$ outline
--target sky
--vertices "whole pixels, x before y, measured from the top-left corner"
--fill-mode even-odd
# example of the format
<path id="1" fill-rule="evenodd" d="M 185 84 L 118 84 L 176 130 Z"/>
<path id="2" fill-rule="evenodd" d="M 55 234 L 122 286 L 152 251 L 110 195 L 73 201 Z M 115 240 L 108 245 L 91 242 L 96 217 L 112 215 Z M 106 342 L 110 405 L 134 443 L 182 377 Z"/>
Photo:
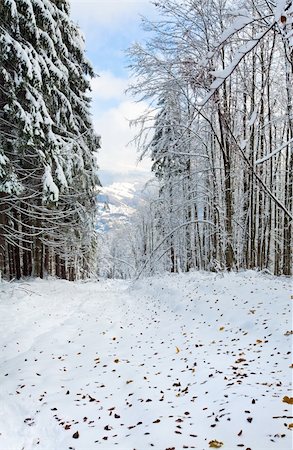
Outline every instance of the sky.
<path id="1" fill-rule="evenodd" d="M 129 127 L 129 120 L 136 118 L 144 111 L 147 105 L 135 102 L 130 96 L 125 94 L 129 81 L 128 61 L 125 51 L 136 41 L 142 42 L 146 37 L 140 26 L 141 16 L 152 17 L 155 9 L 149 0 L 70 0 L 71 6 L 71 17 L 79 26 L 85 38 L 86 54 L 93 66 L 95 71 L 99 76 L 92 80 L 92 109 L 94 128 L 101 137 L 101 147 L 98 159 L 100 180 L 104 186 L 108 185 L 114 182 L 127 181 L 147 180 L 150 176 L 150 160 L 145 160 L 138 163 L 138 155 L 134 144 L 128 145 L 134 137 L 135 131 Z"/>

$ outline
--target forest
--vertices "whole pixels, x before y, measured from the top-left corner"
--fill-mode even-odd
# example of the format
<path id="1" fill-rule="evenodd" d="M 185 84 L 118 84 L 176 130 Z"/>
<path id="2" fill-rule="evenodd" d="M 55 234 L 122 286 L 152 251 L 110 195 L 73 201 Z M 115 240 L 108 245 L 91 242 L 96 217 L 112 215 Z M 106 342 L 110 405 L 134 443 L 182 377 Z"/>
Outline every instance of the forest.
<path id="1" fill-rule="evenodd" d="M 156 22 L 144 21 L 143 25 L 151 37 L 144 45 L 136 44 L 129 50 L 130 66 L 135 79 L 128 90 L 139 100 L 148 100 L 150 108 L 134 122 L 140 126 L 136 141 L 141 157 L 149 155 L 153 161 L 152 170 L 157 180 L 157 193 L 139 214 L 129 234 L 135 235 L 126 260 L 134 263 L 135 270 L 125 266 L 121 267 L 121 276 L 133 274 L 154 273 L 158 270 L 180 272 L 199 269 L 211 271 L 250 269 L 267 270 L 276 275 L 292 275 L 292 147 L 293 143 L 292 112 L 293 61 L 292 56 L 292 2 L 278 2 L 254 1 L 243 2 L 210 1 L 197 3 L 191 0 L 179 5 L 176 1 L 156 2 L 161 18 Z M 125 241 L 121 243 L 121 233 L 113 237 L 112 256 L 125 258 Z"/>
<path id="2" fill-rule="evenodd" d="M 143 20 L 142 25 L 148 37 L 143 44 L 135 43 L 127 50 L 131 80 L 128 90 L 137 101 L 147 101 L 148 108 L 132 122 L 137 127 L 136 146 L 141 159 L 147 156 L 152 160 L 152 175 L 157 183 L 151 197 L 137 213 L 132 223 L 108 236 L 100 236 L 95 229 L 97 220 L 96 197 L 100 186 L 97 169 L 100 140 L 92 125 L 90 111 L 90 80 L 95 74 L 84 53 L 84 43 L 78 28 L 70 19 L 68 1 L 6 0 L 0 4 L 1 30 L 0 83 L 0 269 L 3 277 L 9 279 L 31 276 L 43 277 L 51 275 L 71 280 L 85 278 L 94 274 L 113 277 L 113 260 L 122 261 L 115 275 L 121 278 L 145 275 L 162 271 L 185 272 L 198 269 L 212 271 L 251 269 L 266 270 L 275 275 L 292 275 L 292 167 L 293 123 L 292 84 L 293 70 L 292 1 L 251 0 L 247 1 L 209 0 L 205 2 L 162 0 L 154 3 L 158 13 L 156 20 Z"/>
<path id="3" fill-rule="evenodd" d="M 85 57 L 82 38 L 79 30 L 69 17 L 69 3 L 65 1 L 36 1 L 6 0 L 0 2 L 0 195 L 0 271 L 4 278 L 41 277 L 51 275 L 72 280 L 88 276 L 91 272 L 91 266 L 95 264 L 95 222 L 96 218 L 95 203 L 98 181 L 95 153 L 99 147 L 99 138 L 94 132 L 90 116 L 89 79 L 94 75 L 92 67 Z"/>
<path id="4" fill-rule="evenodd" d="M 293 54 L 293 0 L 139 0 L 0 0 L 0 439 L 0 450 L 210 450 L 289 450 L 292 446 L 292 332 Z M 116 138 L 111 165 L 124 157 L 118 110 L 124 114 L 122 95 L 116 89 L 127 81 L 130 110 L 142 111 L 131 120 L 134 148 L 141 164 L 151 163 L 141 191 L 136 188 L 126 161 L 127 183 L 120 182 L 116 171 L 112 171 L 113 184 L 103 186 L 103 150 L 107 148 L 106 132 Z M 154 11 L 142 20 L 136 43 L 129 37 L 137 19 L 137 6 L 150 12 L 150 3 Z M 123 50 L 127 63 L 127 78 L 122 78 L 120 45 L 127 38 L 130 44 Z M 82 27 L 75 23 L 86 11 L 86 20 L 82 22 L 91 46 L 87 46 Z M 109 202 L 109 192 L 116 195 L 117 204 Z M 111 72 L 103 70 L 116 57 Z M 120 102 L 115 110 L 115 94 Z M 98 124 L 107 126 L 100 132 Z"/>

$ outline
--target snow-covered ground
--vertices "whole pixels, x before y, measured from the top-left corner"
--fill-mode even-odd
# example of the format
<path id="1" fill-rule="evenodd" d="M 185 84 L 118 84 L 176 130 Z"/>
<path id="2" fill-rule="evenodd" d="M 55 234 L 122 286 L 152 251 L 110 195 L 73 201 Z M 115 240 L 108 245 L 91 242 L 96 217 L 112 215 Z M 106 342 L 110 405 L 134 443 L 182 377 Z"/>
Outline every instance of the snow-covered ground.
<path id="1" fill-rule="evenodd" d="M 219 275 L 200 273 L 158 277 L 131 283 L 115 281 L 77 283 L 49 280 L 0 284 L 0 324 L 2 345 L 0 355 L 0 450 L 7 450 L 90 450 L 94 449 L 145 450 L 152 448 L 159 450 L 193 448 L 204 450 L 211 448 L 265 450 L 291 449 L 292 407 L 282 400 L 290 396 L 291 362 L 290 332 L 292 328 L 290 311 L 291 285 L 289 280 L 248 272 L 242 274 Z"/>

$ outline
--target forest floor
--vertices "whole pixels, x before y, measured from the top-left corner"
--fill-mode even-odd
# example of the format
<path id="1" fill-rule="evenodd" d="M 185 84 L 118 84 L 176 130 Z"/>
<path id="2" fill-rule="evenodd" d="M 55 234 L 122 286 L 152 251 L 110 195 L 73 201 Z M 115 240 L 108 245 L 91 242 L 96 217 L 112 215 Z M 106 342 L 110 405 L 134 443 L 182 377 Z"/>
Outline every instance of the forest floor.
<path id="1" fill-rule="evenodd" d="M 290 450 L 292 442 L 292 419 L 290 385 L 292 370 L 290 335 L 292 327 L 290 308 L 292 284 L 285 278 L 247 272 L 221 275 L 202 273 L 156 277 L 132 283 L 116 281 L 73 283 L 57 280 L 0 283 L 0 450 L 90 450 L 94 449 L 145 450 L 151 448 L 162 450 L 222 448 L 228 450 L 246 449 L 257 450 Z"/>

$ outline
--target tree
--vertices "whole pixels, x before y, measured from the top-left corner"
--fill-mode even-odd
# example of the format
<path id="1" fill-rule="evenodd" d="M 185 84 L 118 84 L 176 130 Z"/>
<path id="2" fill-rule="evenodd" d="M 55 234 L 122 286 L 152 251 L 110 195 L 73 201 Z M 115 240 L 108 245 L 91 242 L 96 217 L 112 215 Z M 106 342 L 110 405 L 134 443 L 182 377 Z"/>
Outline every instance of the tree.
<path id="1" fill-rule="evenodd" d="M 94 247 L 95 190 L 98 183 L 94 153 L 99 146 L 99 140 L 94 133 L 90 119 L 89 78 L 95 75 L 84 55 L 82 38 L 78 29 L 69 18 L 69 1 L 5 0 L 0 4 L 0 101 L 1 163 L 0 180 L 1 248 L 0 269 L 9 278 L 31 275 L 43 277 L 45 272 L 72 279 L 89 273 Z"/>
<path id="2" fill-rule="evenodd" d="M 142 156 L 149 150 L 156 150 L 162 135 L 174 157 L 168 160 L 166 151 L 158 160 L 160 172 L 172 174 L 170 184 L 172 192 L 176 192 L 179 208 L 176 213 L 179 221 L 171 235 L 178 238 L 177 253 L 188 255 L 186 261 L 192 261 L 191 267 L 236 269 L 243 268 L 269 269 L 278 274 L 290 274 L 292 269 L 292 94 L 292 27 L 293 13 L 291 0 L 259 2 L 255 0 L 243 3 L 239 0 L 232 9 L 230 1 L 211 0 L 197 3 L 191 0 L 179 4 L 178 0 L 160 0 L 155 3 L 162 18 L 155 22 L 145 21 L 145 26 L 150 32 L 150 39 L 144 46 L 137 44 L 130 49 L 131 67 L 135 79 L 130 88 L 134 96 L 150 102 L 152 116 L 154 109 L 158 110 L 153 137 L 149 131 L 150 122 L 147 116 L 142 117 L 138 143 Z M 162 104 L 167 92 L 168 98 L 179 98 L 181 120 L 169 127 Z M 172 224 L 171 211 L 161 205 L 160 209 L 167 223 Z M 174 159 L 183 167 L 180 177 L 173 176 Z M 181 192 L 174 189 L 180 179 Z M 171 141 L 176 132 L 176 147 Z M 189 210 L 184 212 L 186 203 L 190 205 Z M 188 271 L 189 262 L 182 267 Z"/>

